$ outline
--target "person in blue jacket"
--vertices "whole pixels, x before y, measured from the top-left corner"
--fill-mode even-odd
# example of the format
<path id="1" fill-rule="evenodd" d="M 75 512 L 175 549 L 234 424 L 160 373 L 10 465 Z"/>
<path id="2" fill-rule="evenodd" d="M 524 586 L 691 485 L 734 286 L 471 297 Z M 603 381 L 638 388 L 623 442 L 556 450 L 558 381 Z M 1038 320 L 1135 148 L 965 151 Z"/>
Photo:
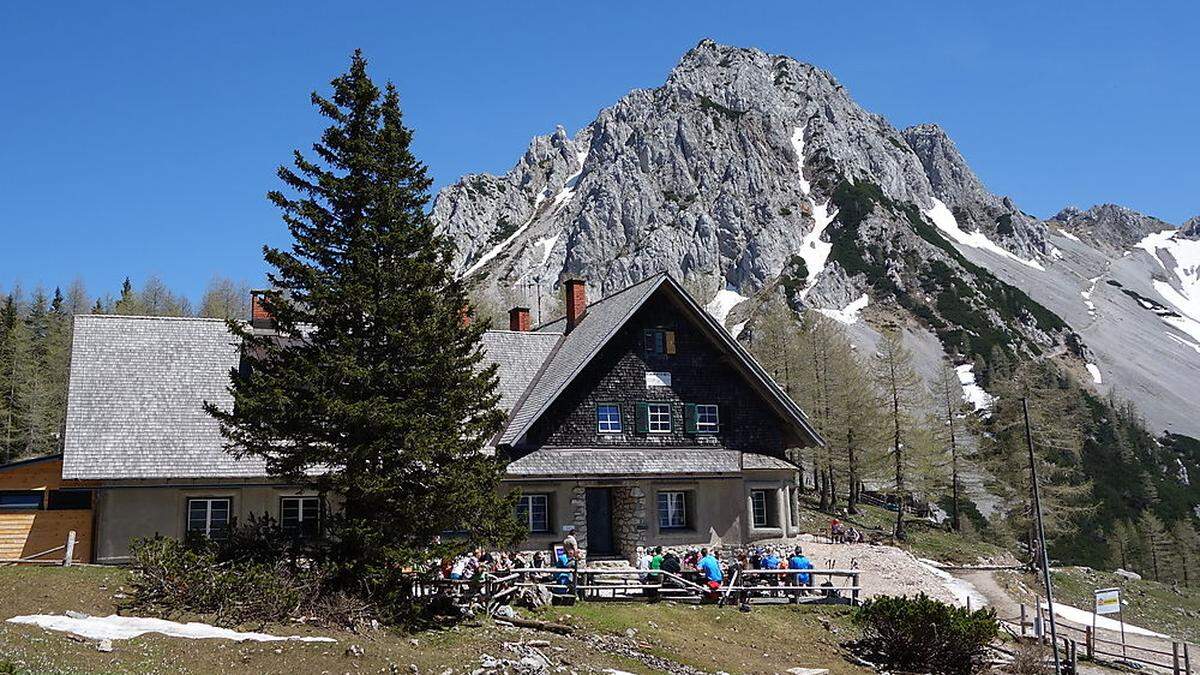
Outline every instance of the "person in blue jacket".
<path id="1" fill-rule="evenodd" d="M 795 570 L 812 570 L 813 566 L 810 560 L 804 555 L 800 546 L 796 546 L 793 551 L 793 555 L 788 559 L 788 568 Z M 799 586 L 807 586 L 811 585 L 811 575 L 807 573 L 798 573 L 794 575 L 794 583 Z"/>
<path id="2" fill-rule="evenodd" d="M 724 574 L 716 555 L 716 551 L 710 552 L 706 549 L 700 551 L 700 559 L 697 563 L 696 568 L 703 574 L 706 585 L 709 591 L 708 595 L 709 599 L 715 598 L 718 590 L 722 585 L 724 578 Z"/>

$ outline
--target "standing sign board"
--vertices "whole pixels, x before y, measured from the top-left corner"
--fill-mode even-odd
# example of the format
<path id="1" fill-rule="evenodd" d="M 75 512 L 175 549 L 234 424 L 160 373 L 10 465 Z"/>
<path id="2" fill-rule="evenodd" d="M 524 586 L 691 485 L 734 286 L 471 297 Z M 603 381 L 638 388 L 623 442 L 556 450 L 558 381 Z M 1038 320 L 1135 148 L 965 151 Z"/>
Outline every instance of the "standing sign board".
<path id="1" fill-rule="evenodd" d="M 1097 615 L 1117 614 L 1120 621 L 1122 649 L 1123 657 L 1126 652 L 1122 607 L 1119 588 L 1095 589 L 1094 596 L 1094 607 L 1092 636 L 1096 631 L 1095 624 Z"/>
<path id="2" fill-rule="evenodd" d="M 1105 614 L 1120 613 L 1121 609 L 1120 598 L 1120 590 L 1116 588 L 1110 589 L 1101 589 L 1095 591 L 1095 610 L 1096 614 Z"/>

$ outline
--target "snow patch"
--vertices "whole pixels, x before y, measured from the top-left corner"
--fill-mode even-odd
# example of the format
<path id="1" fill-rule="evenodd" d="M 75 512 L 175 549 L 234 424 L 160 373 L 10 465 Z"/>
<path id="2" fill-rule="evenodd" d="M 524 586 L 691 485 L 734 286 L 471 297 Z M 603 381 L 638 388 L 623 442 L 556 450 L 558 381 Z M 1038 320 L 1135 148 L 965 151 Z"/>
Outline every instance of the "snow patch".
<path id="1" fill-rule="evenodd" d="M 748 323 L 748 321 L 744 321 L 736 324 L 730 328 L 730 333 L 732 337 L 737 338 L 744 329 Z"/>
<path id="2" fill-rule="evenodd" d="M 1166 333 L 1167 337 L 1184 346 L 1189 347 L 1199 353 L 1200 353 L 1200 345 L 1187 340 L 1170 333 Z"/>
<path id="3" fill-rule="evenodd" d="M 941 581 L 946 589 L 954 596 L 957 604 L 961 606 L 968 606 L 968 601 L 972 609 L 984 607 L 988 605 L 987 599 L 969 582 L 955 577 L 939 567 L 936 562 L 921 558 L 915 558 L 918 564 Z"/>
<path id="4" fill-rule="evenodd" d="M 1103 382 L 1101 372 L 1096 364 L 1089 363 L 1086 364 L 1086 368 L 1091 376 L 1093 381 L 1097 385 L 1101 385 Z"/>
<path id="5" fill-rule="evenodd" d="M 1153 283 L 1155 290 L 1183 316 L 1176 317 L 1159 315 L 1164 322 L 1200 341 L 1200 241 L 1195 241 L 1176 236 L 1178 230 L 1166 230 L 1148 235 L 1134 246 L 1149 253 L 1168 274 L 1173 274 L 1178 282 L 1178 288 L 1166 281 L 1156 279 Z"/>
<path id="6" fill-rule="evenodd" d="M 537 217 L 539 207 L 546 197 L 544 190 L 536 196 L 530 217 L 509 236 L 490 250 L 483 256 L 473 264 L 462 274 L 463 278 L 469 276 L 480 269 L 497 256 L 528 228 Z"/>
<path id="7" fill-rule="evenodd" d="M 801 190 L 810 206 L 814 224 L 811 230 L 801 241 L 799 254 L 805 263 L 806 271 L 805 287 L 800 291 L 801 300 L 805 298 L 811 290 L 818 276 L 824 271 L 832 246 L 831 242 L 822 241 L 821 238 L 825 230 L 837 215 L 836 210 L 831 213 L 829 200 L 822 204 L 817 204 L 811 195 L 811 186 L 804 176 L 804 127 L 795 127 L 791 141 L 798 157 L 797 167 Z"/>
<path id="8" fill-rule="evenodd" d="M 1045 268 L 1035 260 L 1027 260 L 1019 257 L 991 241 L 986 235 L 979 231 L 968 233 L 960 228 L 952 212 L 942 201 L 932 197 L 933 207 L 923 212 L 947 238 L 959 244 L 988 251 L 1013 260 L 1032 268 L 1043 271 Z"/>
<path id="9" fill-rule="evenodd" d="M 973 364 L 963 364 L 954 368 L 963 391 L 962 399 L 971 404 L 976 412 L 987 411 L 991 409 L 995 399 L 976 383 L 976 379 L 973 370 Z"/>
<path id="10" fill-rule="evenodd" d="M 59 615 L 31 615 L 17 616 L 6 620 L 11 623 L 34 625 L 50 630 L 70 633 L 89 639 L 99 640 L 103 639 L 118 640 L 131 639 L 147 633 L 160 633 L 168 636 L 192 639 L 203 639 L 214 638 L 238 641 L 256 641 L 260 642 L 277 641 L 335 642 L 334 638 L 310 636 L 279 636 L 255 632 L 242 632 L 197 622 L 182 623 L 154 618 L 130 617 L 113 614 L 105 617 L 89 616 L 85 618 L 76 618 Z"/>
<path id="11" fill-rule="evenodd" d="M 1059 228 L 1057 230 L 1060 235 L 1070 240 L 1077 242 L 1081 241 L 1077 236 L 1063 229 Z"/>
<path id="12" fill-rule="evenodd" d="M 853 301 L 843 309 L 839 310 L 820 308 L 816 308 L 816 311 L 840 323 L 847 325 L 852 325 L 858 321 L 858 316 L 861 311 L 868 306 L 870 297 L 865 293 L 857 299 Z"/>
<path id="13" fill-rule="evenodd" d="M 705 307 L 706 311 L 723 326 L 724 326 L 729 313 L 739 304 L 749 298 L 741 295 L 736 291 L 727 287 L 717 292 L 713 298 Z"/>
<path id="14" fill-rule="evenodd" d="M 535 247 L 540 248 L 541 250 L 541 265 L 544 267 L 548 262 L 554 247 L 560 235 L 556 234 L 540 240 L 535 243 Z"/>
<path id="15" fill-rule="evenodd" d="M 1060 249 L 1052 245 L 1050 247 L 1050 256 L 1056 259 L 1061 260 L 1065 257 L 1064 256 Z"/>
<path id="16" fill-rule="evenodd" d="M 1121 623 L 1104 615 L 1095 615 L 1091 612 L 1055 602 L 1054 607 L 1054 614 L 1067 621 L 1084 626 L 1093 626 L 1093 621 L 1097 628 L 1115 632 L 1119 632 L 1121 628 Z M 1166 635 L 1132 625 L 1127 622 L 1123 626 L 1126 633 L 1160 638 L 1171 639 Z M 1041 607 L 1046 610 L 1049 604 L 1042 602 Z"/>

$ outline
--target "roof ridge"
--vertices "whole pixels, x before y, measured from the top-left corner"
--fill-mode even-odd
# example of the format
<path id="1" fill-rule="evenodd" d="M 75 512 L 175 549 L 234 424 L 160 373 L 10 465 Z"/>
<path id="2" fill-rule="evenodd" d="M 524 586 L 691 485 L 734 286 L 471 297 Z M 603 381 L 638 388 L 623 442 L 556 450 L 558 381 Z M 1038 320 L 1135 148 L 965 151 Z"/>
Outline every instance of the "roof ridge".
<path id="1" fill-rule="evenodd" d="M 608 301 L 617 297 L 626 292 L 650 281 L 669 276 L 669 272 L 661 271 L 648 276 L 644 279 L 624 287 L 608 295 L 602 297 L 590 303 L 585 306 L 585 311 L 594 306 Z M 538 331 L 553 324 L 565 321 L 565 315 L 549 321 L 542 323 L 531 330 Z"/>
<path id="2" fill-rule="evenodd" d="M 211 317 L 164 316 L 146 315 L 97 314 L 86 313 L 73 314 L 74 318 L 119 319 L 132 320 L 167 321 L 215 322 L 225 323 L 226 319 Z"/>

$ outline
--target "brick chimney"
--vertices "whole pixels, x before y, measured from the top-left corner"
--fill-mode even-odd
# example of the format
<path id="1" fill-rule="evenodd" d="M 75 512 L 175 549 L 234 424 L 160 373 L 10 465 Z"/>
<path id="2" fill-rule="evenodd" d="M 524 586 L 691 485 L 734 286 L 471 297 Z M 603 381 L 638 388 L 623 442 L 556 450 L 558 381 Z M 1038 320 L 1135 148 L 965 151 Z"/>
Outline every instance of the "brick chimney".
<path id="1" fill-rule="evenodd" d="M 509 310 L 509 329 L 512 331 L 526 332 L 530 330 L 531 325 L 529 308 L 517 306 Z"/>
<path id="2" fill-rule="evenodd" d="M 587 303 L 585 282 L 581 279 L 568 279 L 563 282 L 565 296 L 566 326 L 566 331 L 570 332 L 582 319 L 586 311 Z"/>
<path id="3" fill-rule="evenodd" d="M 274 327 L 274 321 L 272 316 L 262 303 L 262 299 L 266 292 L 262 290 L 251 290 L 251 324 L 252 328 L 259 328 L 268 329 Z"/>

